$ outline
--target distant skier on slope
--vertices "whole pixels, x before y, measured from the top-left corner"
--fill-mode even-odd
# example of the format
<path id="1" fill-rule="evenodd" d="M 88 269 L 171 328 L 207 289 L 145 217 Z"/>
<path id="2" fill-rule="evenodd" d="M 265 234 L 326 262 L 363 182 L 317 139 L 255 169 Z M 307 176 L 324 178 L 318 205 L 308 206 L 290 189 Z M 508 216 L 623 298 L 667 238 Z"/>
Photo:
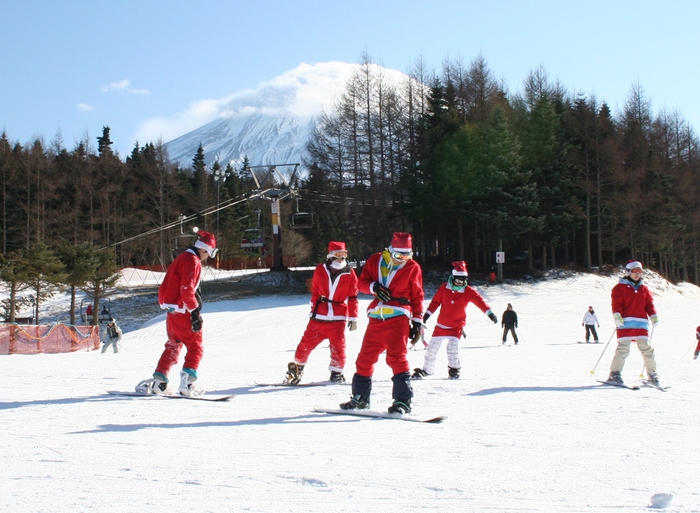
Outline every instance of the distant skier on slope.
<path id="1" fill-rule="evenodd" d="M 630 350 L 630 344 L 635 341 L 644 361 L 650 383 L 659 386 L 659 380 L 653 347 L 649 343 L 649 319 L 655 327 L 658 323 L 658 317 L 651 292 L 643 282 L 643 271 L 642 264 L 637 261 L 630 261 L 626 266 L 626 273 L 613 288 L 611 294 L 613 317 L 616 326 L 617 340 L 618 344 L 610 368 L 611 372 L 608 380 L 619 384 L 623 384 L 621 373 Z"/>
<path id="2" fill-rule="evenodd" d="M 310 354 L 322 341 L 328 339 L 330 343 L 330 381 L 341 383 L 345 382 L 343 371 L 346 362 L 345 345 L 345 326 L 352 332 L 357 328 L 358 304 L 358 279 L 353 269 L 348 265 L 346 243 L 331 241 L 328 246 L 327 261 L 316 266 L 312 281 L 311 308 L 308 324 L 294 355 L 294 361 L 289 363 L 285 382 L 295 385 L 299 383 Z"/>
<path id="3" fill-rule="evenodd" d="M 427 349 L 423 368 L 415 368 L 412 379 L 421 379 L 426 376 L 433 374 L 437 355 L 443 341 L 447 341 L 448 375 L 450 379 L 458 379 L 460 375 L 459 341 L 464 331 L 467 315 L 466 309 L 469 303 L 473 303 L 485 313 L 493 323 L 498 323 L 498 319 L 484 299 L 476 290 L 467 285 L 468 272 L 465 261 L 453 262 L 453 269 L 448 281 L 439 287 L 424 315 L 423 322 L 425 323 L 431 315 L 440 309 L 435 328 Z"/>
<path id="4" fill-rule="evenodd" d="M 600 327 L 600 324 L 596 314 L 593 308 L 593 306 L 589 306 L 588 309 L 584 315 L 582 322 L 582 326 L 585 326 L 586 333 L 585 337 L 585 341 L 587 344 L 590 340 L 590 335 L 592 334 L 594 339 L 594 343 L 599 343 L 598 335 L 595 328 L 596 326 Z"/>
<path id="5" fill-rule="evenodd" d="M 389 408 L 389 413 L 410 413 L 413 393 L 410 383 L 410 367 L 407 357 L 408 340 L 414 338 L 422 327 L 423 301 L 422 271 L 418 263 L 413 260 L 412 239 L 409 233 L 395 232 L 388 248 L 369 257 L 360 275 L 358 284 L 360 292 L 376 295 L 367 310 L 369 321 L 356 362 L 356 372 L 353 377 L 351 400 L 340 405 L 340 409 L 369 409 L 374 367 L 381 354 L 386 350 L 386 362 L 393 371 L 393 404 Z"/>
<path id="6" fill-rule="evenodd" d="M 696 330 L 696 335 L 697 345 L 694 354 L 694 359 L 697 359 L 700 354 L 700 325 Z"/>
<path id="7" fill-rule="evenodd" d="M 507 305 L 507 309 L 503 312 L 501 322 L 501 326 L 503 329 L 502 344 L 506 344 L 507 336 L 509 332 L 510 332 L 514 340 L 514 344 L 518 345 L 519 341 L 515 330 L 518 326 L 518 320 L 517 313 L 513 309 L 512 304 L 508 303 Z"/>

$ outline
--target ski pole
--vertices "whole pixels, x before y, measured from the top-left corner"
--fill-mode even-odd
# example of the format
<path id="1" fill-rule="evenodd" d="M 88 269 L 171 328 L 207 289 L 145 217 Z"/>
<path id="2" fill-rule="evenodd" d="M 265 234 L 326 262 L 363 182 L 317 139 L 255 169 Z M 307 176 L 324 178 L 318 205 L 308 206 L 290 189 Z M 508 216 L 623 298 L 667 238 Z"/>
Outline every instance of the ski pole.
<path id="1" fill-rule="evenodd" d="M 613 337 L 616 332 L 616 327 L 613 331 L 600 356 L 594 367 L 590 372 L 593 376 L 595 373 L 595 371 L 608 347 Z"/>
<path id="2" fill-rule="evenodd" d="M 682 360 L 685 358 L 692 348 L 698 344 L 698 340 L 695 340 L 688 349 L 681 359 Z"/>
<path id="3" fill-rule="evenodd" d="M 651 346 L 651 342 L 654 329 L 654 325 L 652 324 L 649 336 L 648 344 Z M 645 369 L 645 363 L 644 363 L 640 374 L 640 378 L 644 378 L 645 374 L 644 375 Z"/>
<path id="4" fill-rule="evenodd" d="M 521 341 L 526 343 L 526 342 L 517 328 L 514 329 L 516 333 Z"/>

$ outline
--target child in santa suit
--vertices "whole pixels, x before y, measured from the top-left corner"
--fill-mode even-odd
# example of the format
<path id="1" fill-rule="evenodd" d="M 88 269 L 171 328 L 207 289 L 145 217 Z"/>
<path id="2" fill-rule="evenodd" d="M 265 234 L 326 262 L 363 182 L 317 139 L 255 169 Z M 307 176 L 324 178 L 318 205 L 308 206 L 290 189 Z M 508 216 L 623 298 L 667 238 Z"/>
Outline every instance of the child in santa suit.
<path id="1" fill-rule="evenodd" d="M 203 355 L 202 319 L 201 314 L 202 301 L 199 289 L 202 265 L 208 258 L 214 258 L 217 252 L 215 236 L 211 233 L 194 228 L 199 237 L 195 244 L 184 251 L 171 263 L 158 292 L 158 298 L 161 309 L 167 310 L 166 321 L 167 342 L 153 374 L 153 379 L 142 381 L 136 388 L 138 392 L 160 394 L 165 393 L 169 382 L 168 375 L 171 367 L 177 363 L 183 347 L 187 350 L 180 376 L 179 394 L 189 396 L 200 395 L 204 392 L 193 385 L 198 377 L 198 368 Z"/>
<path id="2" fill-rule="evenodd" d="M 423 318 L 424 323 L 440 308 L 440 313 L 430 342 L 427 349 L 423 368 L 415 368 L 412 379 L 420 379 L 434 372 L 436 358 L 443 341 L 447 341 L 448 373 L 450 379 L 458 379 L 460 375 L 459 341 L 463 333 L 463 329 L 466 325 L 466 309 L 469 303 L 473 303 L 489 317 L 493 323 L 497 323 L 498 319 L 484 299 L 476 290 L 467 285 L 468 272 L 465 261 L 453 262 L 453 271 L 447 282 L 441 285 L 429 305 Z"/>
<path id="3" fill-rule="evenodd" d="M 411 234 L 396 231 L 388 248 L 369 257 L 360 275 L 358 285 L 360 292 L 375 295 L 367 310 L 369 321 L 356 362 L 356 372 L 353 377 L 351 400 L 340 405 L 341 409 L 369 409 L 374 366 L 382 353 L 386 351 L 386 362 L 393 371 L 393 404 L 388 408 L 391 413 L 410 413 L 413 393 L 410 383 L 410 368 L 407 357 L 407 343 L 421 330 L 424 298 L 421 267 L 413 259 Z"/>
<path id="4" fill-rule="evenodd" d="M 310 319 L 295 352 L 294 361 L 289 363 L 285 382 L 294 385 L 299 383 L 310 354 L 321 342 L 327 339 L 330 343 L 330 381 L 342 383 L 346 380 L 342 373 L 346 362 L 345 345 L 345 326 L 352 332 L 357 328 L 358 302 L 357 276 L 347 262 L 346 243 L 331 241 L 328 246 L 327 262 L 316 266 L 312 281 L 312 293 L 310 303 L 311 310 L 309 314 Z"/>

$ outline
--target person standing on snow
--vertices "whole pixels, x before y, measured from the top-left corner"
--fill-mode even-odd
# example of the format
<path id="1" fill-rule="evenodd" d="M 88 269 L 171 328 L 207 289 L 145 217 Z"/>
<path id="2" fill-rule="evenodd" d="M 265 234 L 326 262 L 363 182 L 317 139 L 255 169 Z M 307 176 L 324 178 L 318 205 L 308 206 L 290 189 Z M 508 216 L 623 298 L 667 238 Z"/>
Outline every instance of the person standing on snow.
<path id="1" fill-rule="evenodd" d="M 642 264 L 637 261 L 630 261 L 626 266 L 626 274 L 612 290 L 611 294 L 613 318 L 616 326 L 617 340 L 618 344 L 610 368 L 611 373 L 608 380 L 619 384 L 623 384 L 621 373 L 630 350 L 630 344 L 635 341 L 644 361 L 650 383 L 659 386 L 659 380 L 655 358 L 654 350 L 649 343 L 649 319 L 654 327 L 658 324 L 658 318 L 651 293 L 647 286 L 643 284 L 643 271 Z"/>
<path id="2" fill-rule="evenodd" d="M 180 377 L 179 394 L 189 396 L 200 395 L 204 392 L 193 384 L 199 376 L 197 371 L 203 355 L 202 317 L 201 316 L 202 300 L 199 288 L 201 278 L 202 264 L 209 258 L 214 258 L 217 252 L 214 234 L 195 228 L 194 232 L 198 234 L 198 240 L 178 256 L 171 264 L 159 289 L 158 298 L 161 309 L 167 310 L 166 321 L 167 342 L 153 374 L 153 379 L 143 381 L 135 388 L 139 392 L 153 394 L 164 394 L 169 383 L 168 375 L 171 367 L 177 363 L 183 346 L 187 349 Z"/>
<path id="3" fill-rule="evenodd" d="M 502 337 L 502 344 L 506 343 L 508 332 L 510 332 L 514 340 L 514 344 L 518 345 L 519 341 L 515 330 L 518 325 L 518 320 L 516 312 L 513 309 L 512 305 L 508 302 L 507 308 L 502 315 L 501 324 L 504 329 Z"/>
<path id="4" fill-rule="evenodd" d="M 413 339 L 421 330 L 424 298 L 421 267 L 412 258 L 412 239 L 409 233 L 395 232 L 388 248 L 369 257 L 360 275 L 358 285 L 361 293 L 376 295 L 367 310 L 369 321 L 356 362 L 356 371 L 352 380 L 352 399 L 340 405 L 340 409 L 369 409 L 374 366 L 382 353 L 386 350 L 386 362 L 393 371 L 393 403 L 387 410 L 391 413 L 410 413 L 413 393 L 410 383 L 410 367 L 407 357 L 407 344 L 409 337 Z"/>
<path id="5" fill-rule="evenodd" d="M 430 303 L 423 318 L 423 323 L 427 322 L 428 318 L 440 308 L 440 313 L 426 352 L 423 368 L 415 368 L 412 379 L 421 379 L 426 376 L 433 374 L 437 355 L 443 341 L 447 341 L 448 373 L 450 379 L 458 379 L 460 375 L 459 341 L 463 333 L 463 329 L 466 325 L 466 309 L 469 303 L 473 303 L 485 313 L 493 323 L 497 323 L 498 319 L 481 295 L 474 289 L 467 285 L 468 272 L 465 261 L 457 261 L 452 264 L 454 268 L 448 281 L 441 285 Z"/>
<path id="6" fill-rule="evenodd" d="M 700 354 L 700 325 L 696 330 L 696 335 L 697 345 L 694 354 L 694 359 L 698 359 L 698 357 Z"/>
<path id="7" fill-rule="evenodd" d="M 595 326 L 596 325 L 600 327 L 599 321 L 596 315 L 592 306 L 589 306 L 587 311 L 584 315 L 582 323 L 582 326 L 585 326 L 586 331 L 585 340 L 586 343 L 589 343 L 591 332 L 594 339 L 594 343 L 599 343 L 598 335 L 596 331 Z"/>
<path id="8" fill-rule="evenodd" d="M 101 353 L 105 353 L 110 345 L 112 345 L 114 354 L 119 352 L 119 345 L 122 335 L 122 331 L 113 317 L 111 317 L 102 332 L 102 337 L 103 345 Z"/>
<path id="9" fill-rule="evenodd" d="M 294 385 L 299 383 L 310 354 L 322 341 L 329 339 L 331 356 L 329 368 L 331 372 L 329 380 L 333 382 L 344 383 L 346 379 L 342 373 L 346 362 L 345 345 L 345 326 L 352 332 L 357 328 L 358 302 L 357 297 L 358 292 L 357 277 L 353 269 L 348 265 L 346 243 L 331 241 L 328 246 L 327 262 L 316 266 L 312 281 L 311 309 L 309 322 L 294 355 L 294 361 L 289 363 L 285 382 Z"/>

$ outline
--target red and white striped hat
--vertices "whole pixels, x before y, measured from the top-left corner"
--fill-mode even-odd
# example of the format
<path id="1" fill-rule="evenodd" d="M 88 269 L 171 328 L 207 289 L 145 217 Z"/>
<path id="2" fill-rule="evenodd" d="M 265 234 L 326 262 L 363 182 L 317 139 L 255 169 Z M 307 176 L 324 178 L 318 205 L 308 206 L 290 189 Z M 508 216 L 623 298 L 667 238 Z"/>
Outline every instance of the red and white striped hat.
<path id="1" fill-rule="evenodd" d="M 466 263 L 465 261 L 456 261 L 451 264 L 453 265 L 452 276 L 468 277 L 468 273 Z"/>

